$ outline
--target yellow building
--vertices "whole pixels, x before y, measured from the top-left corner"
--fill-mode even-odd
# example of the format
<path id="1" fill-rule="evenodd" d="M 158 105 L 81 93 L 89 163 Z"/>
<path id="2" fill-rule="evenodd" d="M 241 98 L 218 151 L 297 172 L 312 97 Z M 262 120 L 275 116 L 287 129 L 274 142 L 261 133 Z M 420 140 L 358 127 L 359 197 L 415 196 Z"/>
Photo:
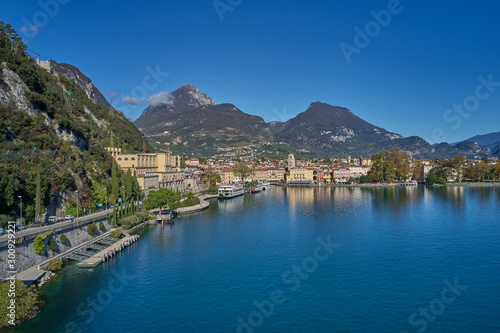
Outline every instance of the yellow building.
<path id="1" fill-rule="evenodd" d="M 269 176 L 269 170 L 267 169 L 256 169 L 258 170 L 254 170 L 254 172 L 252 176 L 252 180 L 261 181 L 267 181 Z"/>
<path id="2" fill-rule="evenodd" d="M 324 172 L 323 177 L 323 181 L 326 183 L 331 183 L 332 179 L 332 173 L 330 172 Z"/>
<path id="3" fill-rule="evenodd" d="M 297 169 L 293 169 L 289 170 L 289 176 L 287 180 L 287 182 L 312 182 L 313 180 L 313 170 L 311 170 L 303 168 L 295 168 Z"/>
<path id="4" fill-rule="evenodd" d="M 221 182 L 224 184 L 231 184 L 235 182 L 235 180 L 234 173 L 232 169 L 224 169 L 220 174 L 221 178 Z"/>
<path id="5" fill-rule="evenodd" d="M 141 190 L 145 191 L 146 195 L 149 190 L 155 190 L 159 188 L 159 178 L 158 174 L 152 173 L 145 173 L 137 175 L 137 180 Z"/>
<path id="6" fill-rule="evenodd" d="M 125 171 L 131 170 L 132 173 L 141 174 L 147 172 L 165 172 L 180 171 L 180 166 L 181 160 L 179 156 L 173 155 L 169 152 L 161 153 L 150 153 L 128 154 L 122 154 L 120 148 L 115 148 L 107 147 L 106 149 L 111 153 L 120 168 Z"/>

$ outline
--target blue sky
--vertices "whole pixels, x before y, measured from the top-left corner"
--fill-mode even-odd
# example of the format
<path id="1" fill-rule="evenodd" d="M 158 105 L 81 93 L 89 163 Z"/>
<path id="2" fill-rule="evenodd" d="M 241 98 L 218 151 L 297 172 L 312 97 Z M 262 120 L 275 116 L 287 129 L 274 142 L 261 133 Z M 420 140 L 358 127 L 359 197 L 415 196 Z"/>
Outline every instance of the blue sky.
<path id="1" fill-rule="evenodd" d="M 454 142 L 479 134 L 500 131 L 500 47 L 498 43 L 500 3 L 493 1 L 450 1 L 398 0 L 382 1 L 247 1 L 243 0 L 141 1 L 110 1 L 44 0 L 38 1 L 15 1 L 3 6 L 0 19 L 13 25 L 21 34 L 31 50 L 40 54 L 41 58 L 70 63 L 80 68 L 115 106 L 132 119 L 136 119 L 147 105 L 147 97 L 163 92 L 170 92 L 187 83 L 194 84 L 218 103 L 233 103 L 244 112 L 261 116 L 267 121 L 276 120 L 284 121 L 306 110 L 310 103 L 318 101 L 349 108 L 352 112 L 369 122 L 405 136 L 417 135 L 431 142 Z M 140 105 L 131 105 L 121 100 L 133 96 Z"/>

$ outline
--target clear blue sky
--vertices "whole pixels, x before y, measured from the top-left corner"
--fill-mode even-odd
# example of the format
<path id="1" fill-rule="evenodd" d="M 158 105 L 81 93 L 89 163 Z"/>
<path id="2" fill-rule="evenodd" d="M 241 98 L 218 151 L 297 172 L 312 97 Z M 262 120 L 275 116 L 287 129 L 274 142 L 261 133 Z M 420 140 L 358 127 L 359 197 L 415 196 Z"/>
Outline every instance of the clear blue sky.
<path id="1" fill-rule="evenodd" d="M 499 3 L 495 1 L 446 1 L 402 0 L 398 6 L 396 1 L 260 1 L 255 0 L 117 1 L 42 0 L 9 2 L 1 7 L 0 19 L 20 30 L 29 48 L 41 54 L 41 58 L 70 63 L 80 68 L 109 99 L 114 93 L 113 105 L 135 120 L 147 105 L 130 105 L 120 100 L 133 95 L 140 103 L 146 97 L 164 91 L 170 92 L 187 83 L 195 85 L 219 103 L 231 102 L 245 112 L 261 116 L 267 121 L 286 120 L 307 109 L 311 102 L 318 101 L 349 108 L 353 113 L 374 124 L 405 136 L 417 135 L 429 141 L 457 141 L 479 134 L 500 131 L 500 84 L 476 89 L 480 83 L 478 76 L 500 83 Z M 160 70 L 159 82 L 144 79 L 148 74 L 147 67 Z M 390 23 L 383 14 L 380 19 L 383 24 L 377 23 L 371 12 L 390 11 Z M 356 27 L 364 33 L 368 30 L 369 44 L 361 38 L 355 41 Z M 449 109 L 465 102 L 469 106 L 460 113 Z M 346 59 L 340 45 L 349 50 L 358 49 Z"/>

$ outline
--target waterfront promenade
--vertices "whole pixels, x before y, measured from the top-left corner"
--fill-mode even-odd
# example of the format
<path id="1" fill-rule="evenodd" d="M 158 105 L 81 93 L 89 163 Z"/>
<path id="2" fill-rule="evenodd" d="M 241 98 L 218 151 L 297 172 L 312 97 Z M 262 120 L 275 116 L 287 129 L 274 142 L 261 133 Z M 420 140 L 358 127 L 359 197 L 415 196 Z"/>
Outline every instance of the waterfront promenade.
<path id="1" fill-rule="evenodd" d="M 175 211 L 179 214 L 186 214 L 200 211 L 205 209 L 209 207 L 209 202 L 205 201 L 206 200 L 210 199 L 217 198 L 216 194 L 212 195 L 204 195 L 200 197 L 198 197 L 201 203 L 193 206 L 179 208 Z"/>

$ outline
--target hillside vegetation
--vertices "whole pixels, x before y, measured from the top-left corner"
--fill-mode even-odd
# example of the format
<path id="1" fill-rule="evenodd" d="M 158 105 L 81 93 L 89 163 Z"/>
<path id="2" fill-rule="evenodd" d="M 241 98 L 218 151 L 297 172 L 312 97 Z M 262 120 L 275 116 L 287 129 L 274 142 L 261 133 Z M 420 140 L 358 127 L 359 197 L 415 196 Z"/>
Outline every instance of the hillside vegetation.
<path id="1" fill-rule="evenodd" d="M 120 112 L 106 109 L 92 102 L 78 85 L 63 77 L 57 77 L 36 65 L 35 60 L 28 55 L 26 47 L 19 36 L 10 26 L 0 21 L 0 98 L 0 127 L 0 224 L 19 214 L 19 195 L 23 201 L 23 216 L 29 222 L 34 219 L 36 213 L 43 214 L 44 210 L 57 196 L 66 191 L 70 194 L 78 189 L 80 208 L 93 209 L 98 202 L 104 203 L 107 189 L 109 203 L 113 203 L 125 191 L 125 197 L 138 196 L 138 186 L 131 174 L 127 175 L 117 169 L 111 156 L 104 148 L 108 146 L 120 147 L 125 152 L 137 152 L 143 149 L 143 137 L 139 130 Z M 76 206 L 76 195 L 69 195 L 66 204 L 69 209 Z M 146 143 L 147 151 L 153 151 L 150 145 Z M 23 83 L 14 84 L 20 78 Z M 24 102 L 28 107 L 20 107 Z"/>

